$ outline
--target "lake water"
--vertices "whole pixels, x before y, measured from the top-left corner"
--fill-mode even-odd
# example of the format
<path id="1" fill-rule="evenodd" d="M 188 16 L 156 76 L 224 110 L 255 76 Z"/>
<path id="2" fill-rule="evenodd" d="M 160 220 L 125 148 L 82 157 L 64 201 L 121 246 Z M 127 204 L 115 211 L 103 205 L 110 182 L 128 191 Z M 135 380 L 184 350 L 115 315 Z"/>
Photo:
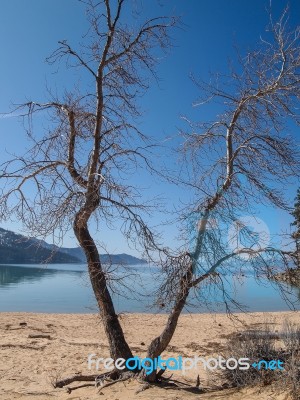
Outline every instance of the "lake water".
<path id="1" fill-rule="evenodd" d="M 98 311 L 86 270 L 86 266 L 82 264 L 72 264 L 56 265 L 52 264 L 47 266 L 35 265 L 0 265 L 0 311 L 14 311 L 58 313 L 93 313 Z M 264 280 L 259 284 L 251 273 L 246 273 L 244 277 L 239 279 L 229 274 L 226 278 L 225 287 L 233 299 L 243 304 L 248 311 L 282 311 L 289 310 L 292 302 L 296 309 L 300 310 L 300 288 L 292 288 L 291 293 L 287 297 L 289 304 L 284 300 L 276 288 Z M 117 312 L 158 312 L 157 308 L 153 307 L 153 289 L 157 289 L 159 280 L 159 270 L 145 265 L 129 266 L 126 271 L 121 273 L 116 267 L 114 273 L 112 283 L 117 283 L 122 273 L 126 275 L 121 293 L 112 293 Z M 190 312 L 207 312 L 211 311 L 222 312 L 226 311 L 224 300 L 221 292 L 211 288 L 205 288 L 201 291 L 210 302 L 192 302 L 185 311 Z"/>

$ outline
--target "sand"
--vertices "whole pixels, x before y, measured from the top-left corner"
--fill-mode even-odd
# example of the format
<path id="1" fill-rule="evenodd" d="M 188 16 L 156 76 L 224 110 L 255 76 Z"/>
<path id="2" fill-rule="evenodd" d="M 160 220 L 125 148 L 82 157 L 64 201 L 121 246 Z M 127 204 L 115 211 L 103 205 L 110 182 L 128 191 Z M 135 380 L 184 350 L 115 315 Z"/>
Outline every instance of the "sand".
<path id="1" fill-rule="evenodd" d="M 67 314 L 1 313 L 0 314 L 0 400 L 23 399 L 35 399 L 40 400 L 53 399 L 84 400 L 105 399 L 114 400 L 137 399 L 149 400 L 156 399 L 176 400 L 185 399 L 255 400 L 260 399 L 267 400 L 274 399 L 283 400 L 289 398 L 283 393 L 279 393 L 272 387 L 261 387 L 239 390 L 229 389 L 202 394 L 194 394 L 186 391 L 168 390 L 154 387 L 135 395 L 140 383 L 135 380 L 121 382 L 103 389 L 100 395 L 94 387 L 81 388 L 69 394 L 63 389 L 53 389 L 52 382 L 75 373 L 84 374 L 96 373 L 95 369 L 89 372 L 87 361 L 88 355 L 93 353 L 100 357 L 109 357 L 108 345 L 98 315 Z M 202 314 L 182 315 L 172 341 L 163 356 L 176 357 L 180 355 L 186 357 L 201 356 L 206 357 L 220 355 L 226 347 L 226 342 L 231 335 L 239 331 L 262 327 L 265 321 L 272 322 L 275 329 L 279 329 L 285 319 L 300 323 L 300 312 L 278 312 L 276 313 L 262 313 L 238 314 L 239 319 L 229 319 L 225 314 Z M 134 353 L 143 357 L 150 340 L 160 333 L 166 319 L 166 315 L 138 314 L 121 314 L 121 322 L 127 339 Z M 195 382 L 199 372 L 203 388 L 213 382 L 212 377 L 203 370 L 191 370 L 184 377 L 179 371 L 173 376 L 184 382 Z M 31 338 L 32 335 L 46 335 L 46 337 Z"/>

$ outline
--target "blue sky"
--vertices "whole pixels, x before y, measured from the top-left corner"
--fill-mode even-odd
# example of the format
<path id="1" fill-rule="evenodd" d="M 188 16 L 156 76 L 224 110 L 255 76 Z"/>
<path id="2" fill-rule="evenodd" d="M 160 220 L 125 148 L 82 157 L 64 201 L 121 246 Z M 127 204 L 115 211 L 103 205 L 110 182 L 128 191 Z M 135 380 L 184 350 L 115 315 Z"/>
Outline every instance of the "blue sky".
<path id="1" fill-rule="evenodd" d="M 183 27 L 174 31 L 172 35 L 174 45 L 167 56 L 162 60 L 157 69 L 160 80 L 158 84 L 153 80 L 150 89 L 141 101 L 141 106 L 144 111 L 141 126 L 145 132 L 163 143 L 168 137 L 168 145 L 172 142 L 176 143 L 177 127 L 181 126 L 180 115 L 186 115 L 195 120 L 205 117 L 199 109 L 192 108 L 192 103 L 197 97 L 197 90 L 190 80 L 191 73 L 204 79 L 208 77 L 210 72 L 226 72 L 229 63 L 235 59 L 233 45 L 237 44 L 242 52 L 254 47 L 268 22 L 266 11 L 269 1 L 259 0 L 246 1 L 236 0 L 146 0 L 136 1 L 136 5 L 147 18 L 157 15 L 178 15 L 182 17 Z M 50 66 L 45 63 L 45 58 L 56 48 L 58 40 L 66 39 L 75 46 L 87 29 L 83 4 L 75 0 L 2 0 L 0 4 L 0 49 L 1 53 L 0 76 L 0 113 L 9 110 L 11 103 L 21 103 L 28 100 L 44 101 L 46 94 L 46 85 L 58 92 L 65 86 L 72 86 L 74 74 L 68 74 L 62 66 L 57 72 L 57 67 Z M 27 145 L 23 128 L 16 118 L 0 118 L 1 149 L 0 160 L 7 158 L 6 152 L 22 153 Z M 137 177 L 136 182 L 148 188 L 148 193 L 161 194 L 166 198 L 170 209 L 179 204 L 180 199 L 187 200 L 189 195 L 186 190 L 154 180 L 146 181 Z M 260 207 L 260 215 L 274 231 L 288 228 L 290 219 L 287 215 L 277 211 Z M 115 231 L 106 231 L 105 237 L 110 251 L 136 253 L 132 250 L 128 250 L 125 240 Z M 290 0 L 290 23 L 294 25 L 300 22 L 300 1 Z M 175 225 L 164 228 L 166 242 L 172 245 L 176 230 Z M 284 0 L 273 1 L 273 13 L 275 17 L 279 15 L 286 4 Z M 65 246 L 76 245 L 72 233 L 65 238 Z M 21 231 L 21 228 L 16 221 L 1 226 Z M 157 214 L 152 217 L 151 221 L 154 225 L 159 224 L 163 217 Z M 296 187 L 289 187 L 287 192 L 292 200 L 296 191 Z M 86 78 L 84 73 L 80 78 L 83 86 Z M 175 156 L 170 162 L 176 164 Z"/>

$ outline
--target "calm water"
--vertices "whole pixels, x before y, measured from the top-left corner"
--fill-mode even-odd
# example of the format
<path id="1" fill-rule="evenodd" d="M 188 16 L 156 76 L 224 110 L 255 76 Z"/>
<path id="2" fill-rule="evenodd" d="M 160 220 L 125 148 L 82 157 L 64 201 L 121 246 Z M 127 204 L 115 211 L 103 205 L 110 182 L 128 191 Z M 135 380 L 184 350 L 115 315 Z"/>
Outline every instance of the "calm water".
<path id="1" fill-rule="evenodd" d="M 52 264 L 46 267 L 38 265 L 0 265 L 0 311 L 18 311 L 64 313 L 90 313 L 98 311 L 96 305 L 87 274 L 85 265 L 75 264 L 56 265 Z M 121 271 L 114 267 L 112 284 L 117 281 L 120 276 L 126 275 L 121 293 L 114 292 L 113 296 L 117 312 L 156 312 L 157 308 L 152 308 L 153 300 L 151 293 L 157 287 L 159 280 L 159 270 L 143 266 L 128 267 L 126 271 Z M 264 280 L 259 285 L 251 274 L 247 274 L 242 280 L 236 278 L 231 275 L 227 276 L 226 288 L 234 300 L 238 300 L 250 311 L 282 311 L 291 309 L 275 288 Z M 207 288 L 202 291 L 209 294 L 210 304 L 190 304 L 186 311 L 197 312 L 206 312 L 211 311 L 224 312 L 225 308 L 221 292 Z M 294 304 L 296 309 L 300 309 L 300 288 L 292 288 L 292 294 L 288 295 L 288 300 Z M 131 293 L 134 288 L 135 294 Z"/>

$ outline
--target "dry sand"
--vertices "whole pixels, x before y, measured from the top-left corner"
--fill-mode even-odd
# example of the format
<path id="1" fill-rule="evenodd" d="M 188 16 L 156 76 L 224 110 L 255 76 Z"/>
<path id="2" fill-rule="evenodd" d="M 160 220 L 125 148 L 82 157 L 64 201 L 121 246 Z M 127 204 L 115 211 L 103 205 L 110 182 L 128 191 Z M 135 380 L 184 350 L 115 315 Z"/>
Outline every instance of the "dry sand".
<path id="1" fill-rule="evenodd" d="M 276 393 L 274 388 L 257 388 L 238 390 L 229 389 L 202 394 L 194 394 L 186 391 L 170 390 L 153 387 L 136 395 L 135 392 L 140 385 L 136 380 L 118 383 L 103 389 L 101 396 L 94 387 L 81 388 L 69 394 L 63 389 L 54 389 L 51 384 L 55 379 L 65 377 L 75 373 L 88 374 L 96 371 L 89 371 L 87 365 L 87 356 L 93 352 L 99 357 L 109 357 L 107 342 L 98 315 L 65 314 L 1 313 L 0 314 L 0 399 L 35 399 L 39 400 L 54 399 L 82 400 L 107 399 L 113 400 L 138 399 L 148 400 L 157 399 L 175 400 L 186 399 L 254 400 L 289 399 L 284 393 Z M 197 314 L 181 316 L 174 338 L 163 356 L 176 357 L 180 355 L 185 357 L 202 356 L 206 357 L 220 355 L 226 346 L 226 340 L 236 332 L 260 327 L 267 321 L 274 323 L 275 329 L 280 327 L 285 319 L 300 323 L 300 312 L 279 312 L 277 313 L 261 313 L 239 314 L 239 320 L 230 320 L 225 314 Z M 160 333 L 166 319 L 165 315 L 137 314 L 127 314 L 120 317 L 127 338 L 134 353 L 141 357 L 145 356 L 146 347 L 150 340 Z M 183 382 L 195 382 L 199 371 L 193 370 L 183 377 L 179 372 L 174 375 Z M 209 377 L 204 371 L 200 371 L 201 384 L 207 386 Z M 50 335 L 50 338 L 30 338 L 29 335 Z"/>

